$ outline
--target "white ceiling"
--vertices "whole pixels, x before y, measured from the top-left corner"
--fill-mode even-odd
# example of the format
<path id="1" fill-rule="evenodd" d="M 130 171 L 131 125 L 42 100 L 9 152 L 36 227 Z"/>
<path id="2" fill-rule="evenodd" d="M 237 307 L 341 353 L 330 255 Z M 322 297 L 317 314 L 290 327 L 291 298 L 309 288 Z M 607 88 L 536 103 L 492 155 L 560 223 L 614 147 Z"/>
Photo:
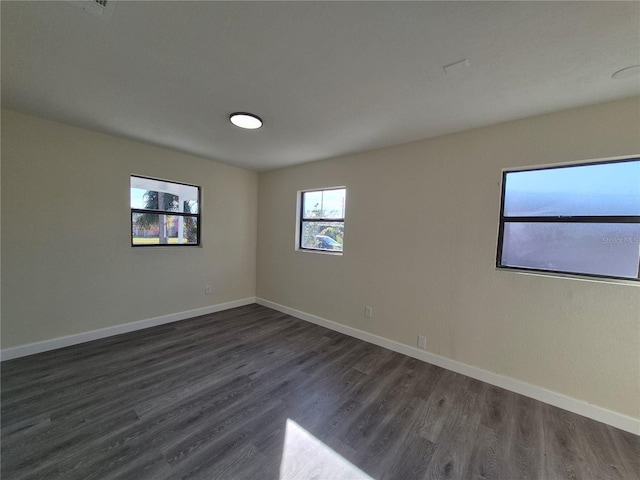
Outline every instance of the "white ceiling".
<path id="1" fill-rule="evenodd" d="M 107 14 L 99 17 L 68 2 L 1 2 L 1 54 L 2 106 L 94 130 L 144 141 L 230 164 L 261 171 L 391 145 L 538 114 L 640 94 L 640 77 L 612 80 L 611 73 L 640 62 L 640 2 L 118 2 L 109 0 Z M 232 111 L 250 111 L 264 118 L 262 129 L 243 131 L 227 122 Z M 469 66 L 447 74 L 442 67 L 465 59 Z"/>

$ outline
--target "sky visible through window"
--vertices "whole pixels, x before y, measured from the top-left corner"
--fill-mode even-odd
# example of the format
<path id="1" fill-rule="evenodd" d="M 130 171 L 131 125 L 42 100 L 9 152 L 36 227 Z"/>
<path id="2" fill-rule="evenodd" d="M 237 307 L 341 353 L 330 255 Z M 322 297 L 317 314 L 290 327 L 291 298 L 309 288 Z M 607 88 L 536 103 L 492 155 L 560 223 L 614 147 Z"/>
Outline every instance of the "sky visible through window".
<path id="1" fill-rule="evenodd" d="M 130 191 L 131 204 L 131 208 L 135 208 L 142 209 L 146 207 L 146 202 L 143 196 L 146 194 L 147 190 L 135 188 L 131 188 Z"/>
<path id="2" fill-rule="evenodd" d="M 508 172 L 506 176 L 505 196 L 506 200 L 504 212 L 505 216 L 560 216 L 583 215 L 640 215 L 640 160 L 631 161 L 517 172 Z"/>
<path id="3" fill-rule="evenodd" d="M 640 224 L 635 220 L 640 214 L 640 159 L 624 161 L 536 170 L 507 172 L 505 178 L 502 245 L 499 266 L 523 267 L 543 270 L 635 279 L 640 278 Z"/>
<path id="4" fill-rule="evenodd" d="M 325 190 L 304 192 L 304 217 L 310 217 L 335 218 L 344 218 L 345 202 L 345 189 L 335 189 L 333 190 Z"/>

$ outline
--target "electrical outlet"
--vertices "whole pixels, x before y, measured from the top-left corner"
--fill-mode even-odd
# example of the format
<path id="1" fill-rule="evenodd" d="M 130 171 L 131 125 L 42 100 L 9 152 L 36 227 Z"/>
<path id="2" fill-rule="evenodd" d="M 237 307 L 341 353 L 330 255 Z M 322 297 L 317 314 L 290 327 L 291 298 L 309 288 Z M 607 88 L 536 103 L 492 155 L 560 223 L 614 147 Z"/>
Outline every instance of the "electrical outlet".
<path id="1" fill-rule="evenodd" d="M 208 294 L 206 295 L 212 294 L 212 287 L 211 285 L 207 285 L 206 287 L 205 285 L 205 294 Z"/>
<path id="2" fill-rule="evenodd" d="M 418 347 L 422 349 L 426 349 L 426 337 L 422 336 L 419 335 L 417 338 L 417 343 Z"/>
<path id="3" fill-rule="evenodd" d="M 373 314 L 372 307 L 370 306 L 365 306 L 364 316 L 368 318 L 372 318 Z"/>

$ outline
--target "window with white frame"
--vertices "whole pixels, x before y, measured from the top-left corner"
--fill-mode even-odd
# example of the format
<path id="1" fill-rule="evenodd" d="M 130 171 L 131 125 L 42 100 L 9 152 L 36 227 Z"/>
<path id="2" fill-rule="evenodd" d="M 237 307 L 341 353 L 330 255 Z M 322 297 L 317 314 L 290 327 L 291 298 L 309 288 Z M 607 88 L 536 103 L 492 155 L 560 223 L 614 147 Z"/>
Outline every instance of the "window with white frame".
<path id="1" fill-rule="evenodd" d="M 200 187 L 181 183 L 131 175 L 130 180 L 131 231 L 131 245 L 136 247 L 149 246 L 200 246 Z"/>
<path id="2" fill-rule="evenodd" d="M 502 193 L 497 258 L 497 267 L 635 280 L 640 280 L 640 158 L 628 158 L 590 163 L 508 171 L 503 172 Z"/>
<path id="3" fill-rule="evenodd" d="M 300 216 L 298 220 L 299 234 L 298 248 L 303 250 L 339 253 L 343 252 L 346 191 L 345 187 L 300 191 Z"/>

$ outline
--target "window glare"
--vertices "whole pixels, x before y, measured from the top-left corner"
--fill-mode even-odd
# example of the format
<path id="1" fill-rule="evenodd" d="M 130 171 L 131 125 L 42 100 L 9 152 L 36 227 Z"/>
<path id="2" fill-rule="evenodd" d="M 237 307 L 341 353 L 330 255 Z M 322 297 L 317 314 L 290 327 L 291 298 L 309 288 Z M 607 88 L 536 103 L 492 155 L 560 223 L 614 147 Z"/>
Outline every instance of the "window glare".
<path id="1" fill-rule="evenodd" d="M 503 251 L 503 264 L 514 267 L 530 268 L 564 272 L 605 275 L 614 277 L 637 278 L 640 261 L 640 224 L 557 223 L 527 223 L 519 222 L 505 224 Z"/>

